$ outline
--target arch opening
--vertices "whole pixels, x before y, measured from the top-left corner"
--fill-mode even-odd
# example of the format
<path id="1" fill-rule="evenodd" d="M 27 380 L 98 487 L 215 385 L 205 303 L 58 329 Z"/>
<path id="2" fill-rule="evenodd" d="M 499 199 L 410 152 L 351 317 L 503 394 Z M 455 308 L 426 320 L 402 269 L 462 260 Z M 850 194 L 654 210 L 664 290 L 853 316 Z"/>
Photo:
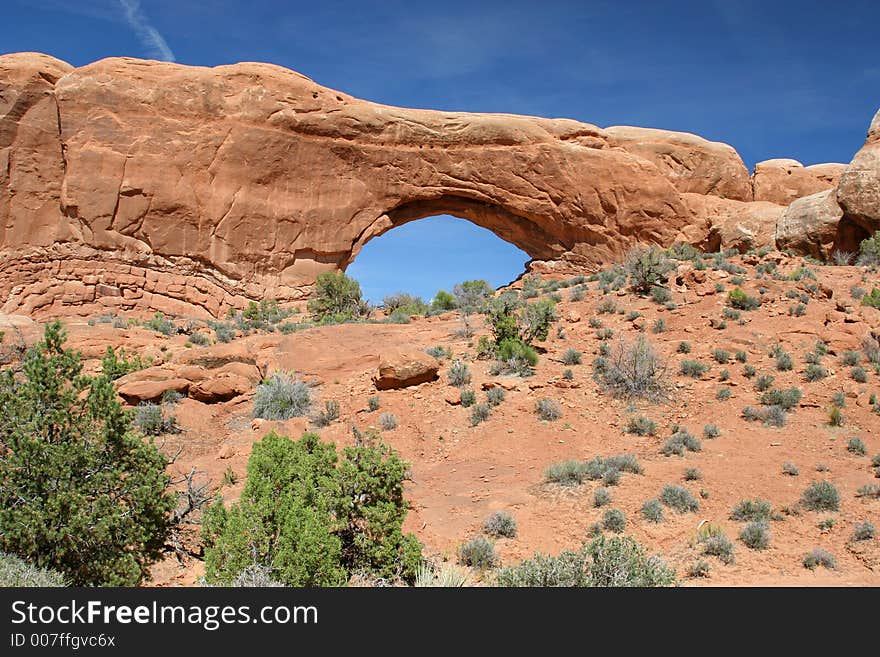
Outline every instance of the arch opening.
<path id="1" fill-rule="evenodd" d="M 394 223 L 366 241 L 355 253 L 345 273 L 359 281 L 365 298 L 375 304 L 381 303 L 384 297 L 400 291 L 417 295 L 429 302 L 440 288 L 451 291 L 454 284 L 470 279 L 485 279 L 495 288 L 511 283 L 522 275 L 531 259 L 530 254 L 474 221 L 449 214 L 438 214 Z"/>

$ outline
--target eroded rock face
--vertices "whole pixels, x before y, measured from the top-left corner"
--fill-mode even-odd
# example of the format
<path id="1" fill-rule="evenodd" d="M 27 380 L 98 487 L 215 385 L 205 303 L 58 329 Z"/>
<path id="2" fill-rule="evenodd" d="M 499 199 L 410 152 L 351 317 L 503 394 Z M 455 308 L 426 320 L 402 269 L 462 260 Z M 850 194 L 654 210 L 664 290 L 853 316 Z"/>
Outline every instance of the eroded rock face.
<path id="1" fill-rule="evenodd" d="M 785 209 L 783 206 L 763 201 L 747 202 L 695 194 L 685 194 L 684 198 L 694 216 L 703 218 L 705 225 L 703 230 L 705 237 L 697 243 L 705 251 L 714 251 L 731 248 L 743 253 L 748 250 L 767 246 L 774 247 L 777 222 Z"/>
<path id="2" fill-rule="evenodd" d="M 838 227 L 843 216 L 843 212 L 837 202 L 835 190 L 831 189 L 795 200 L 783 212 L 777 224 L 776 243 L 780 250 L 790 249 L 810 255 L 820 260 L 830 259 L 838 239 Z"/>
<path id="3" fill-rule="evenodd" d="M 805 167 L 795 159 L 773 159 L 757 163 L 752 178 L 754 193 L 753 200 L 770 202 L 782 205 L 788 205 L 797 199 L 834 188 L 847 165 L 835 163 L 826 163 Z"/>
<path id="4" fill-rule="evenodd" d="M 880 228 L 880 109 L 871 122 L 865 144 L 857 153 L 841 177 L 837 190 L 837 199 L 844 212 L 845 219 L 861 229 L 865 238 Z"/>

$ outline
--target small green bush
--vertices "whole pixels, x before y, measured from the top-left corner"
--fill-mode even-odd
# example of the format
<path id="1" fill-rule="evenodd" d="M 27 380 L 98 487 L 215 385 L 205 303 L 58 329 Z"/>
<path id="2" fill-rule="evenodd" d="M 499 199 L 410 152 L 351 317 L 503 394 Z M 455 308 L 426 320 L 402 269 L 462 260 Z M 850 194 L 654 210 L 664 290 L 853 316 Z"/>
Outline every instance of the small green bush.
<path id="1" fill-rule="evenodd" d="M 853 541 L 863 541 L 872 540 L 875 536 L 875 527 L 869 520 L 855 525 L 852 537 Z"/>
<path id="2" fill-rule="evenodd" d="M 469 365 L 461 360 L 457 359 L 452 361 L 447 374 L 449 384 L 453 386 L 460 387 L 469 384 L 471 381 L 471 375 Z"/>
<path id="3" fill-rule="evenodd" d="M 712 424 L 704 425 L 703 432 L 704 438 L 709 439 L 714 439 L 720 436 L 720 430 L 716 425 Z"/>
<path id="4" fill-rule="evenodd" d="M 847 446 L 847 451 L 853 454 L 861 456 L 865 456 L 867 453 L 867 448 L 864 442 L 861 438 L 857 437 L 853 437 L 849 439 Z"/>
<path id="5" fill-rule="evenodd" d="M 712 353 L 714 360 L 720 364 L 727 364 L 730 359 L 730 353 L 723 349 L 715 348 Z"/>
<path id="6" fill-rule="evenodd" d="M 577 365 L 581 363 L 582 359 L 582 353 L 572 348 L 567 348 L 562 357 L 562 362 L 566 365 Z"/>
<path id="7" fill-rule="evenodd" d="M 461 406 L 466 408 L 471 406 L 476 403 L 476 393 L 470 388 L 461 388 L 459 392 Z"/>
<path id="8" fill-rule="evenodd" d="M 493 387 L 488 390 L 486 394 L 488 404 L 493 407 L 500 405 L 504 401 L 506 394 L 505 389 L 498 387 Z"/>
<path id="9" fill-rule="evenodd" d="M 606 488 L 599 487 L 594 492 L 594 507 L 601 507 L 606 505 L 610 503 L 612 498 L 610 491 Z"/>
<path id="10" fill-rule="evenodd" d="M 584 480 L 586 476 L 585 468 L 582 462 L 575 460 L 567 460 L 552 464 L 545 470 L 545 478 L 548 482 L 568 486 L 573 486 L 581 484 Z"/>
<path id="11" fill-rule="evenodd" d="M 773 389 L 765 392 L 761 395 L 759 400 L 762 405 L 767 406 L 779 406 L 785 410 L 789 410 L 800 403 L 803 394 L 799 388 L 793 387 L 785 390 Z"/>
<path id="12" fill-rule="evenodd" d="M 691 352 L 691 347 L 689 343 L 685 341 L 683 341 L 678 344 L 677 353 L 687 354 Z"/>
<path id="13" fill-rule="evenodd" d="M 175 433 L 179 431 L 175 416 L 166 416 L 162 407 L 156 404 L 149 402 L 143 402 L 136 408 L 135 415 L 135 424 L 144 436 L 157 436 L 169 433 Z"/>
<path id="14" fill-rule="evenodd" d="M 397 428 L 398 424 L 397 418 L 394 414 L 385 412 L 387 413 L 382 413 L 379 417 L 379 424 L 382 429 L 387 431 L 391 431 Z"/>
<path id="15" fill-rule="evenodd" d="M 368 410 L 371 412 L 377 411 L 380 406 L 380 395 L 375 395 L 369 397 L 367 401 L 368 405 Z"/>
<path id="16" fill-rule="evenodd" d="M 682 428 L 677 431 L 665 442 L 660 451 L 664 456 L 676 455 L 680 456 L 684 455 L 685 451 L 697 452 L 701 451 L 701 442 L 686 429 Z"/>
<path id="17" fill-rule="evenodd" d="M 729 306 L 736 309 L 749 311 L 760 307 L 761 303 L 759 299 L 750 296 L 740 288 L 738 287 L 728 293 L 727 302 Z"/>
<path id="18" fill-rule="evenodd" d="M 67 587 L 68 583 L 64 575 L 54 570 L 36 567 L 13 555 L 0 552 L 0 587 Z"/>

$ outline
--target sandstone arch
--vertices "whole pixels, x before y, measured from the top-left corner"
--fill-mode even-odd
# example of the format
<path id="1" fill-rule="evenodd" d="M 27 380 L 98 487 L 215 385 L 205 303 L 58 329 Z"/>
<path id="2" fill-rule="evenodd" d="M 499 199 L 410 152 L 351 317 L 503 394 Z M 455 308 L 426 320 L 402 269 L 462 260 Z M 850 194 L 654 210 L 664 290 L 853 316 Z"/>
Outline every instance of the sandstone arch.
<path id="1" fill-rule="evenodd" d="M 116 308 L 214 316 L 258 298 L 297 300 L 307 295 L 318 272 L 346 267 L 366 241 L 398 224 L 442 212 L 464 217 L 514 243 L 536 259 L 590 268 L 618 257 L 638 240 L 667 245 L 677 240 L 702 244 L 713 234 L 736 235 L 736 230 L 718 230 L 717 221 L 736 222 L 741 215 L 767 224 L 750 233 L 773 243 L 777 212 L 752 212 L 753 186 L 741 159 L 731 147 L 688 134 L 639 128 L 602 128 L 573 120 L 402 109 L 370 103 L 321 86 L 296 72 L 268 64 L 246 63 L 208 68 L 113 57 L 77 69 L 46 55 L 19 53 L 0 58 L 0 312 L 56 315 Z"/>

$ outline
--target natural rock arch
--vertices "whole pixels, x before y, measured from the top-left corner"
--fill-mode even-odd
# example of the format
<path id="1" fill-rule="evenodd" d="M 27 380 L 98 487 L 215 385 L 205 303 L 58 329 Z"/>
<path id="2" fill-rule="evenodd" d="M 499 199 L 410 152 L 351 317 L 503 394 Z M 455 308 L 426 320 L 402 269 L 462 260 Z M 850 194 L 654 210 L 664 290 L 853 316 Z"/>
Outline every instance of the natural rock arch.
<path id="1" fill-rule="evenodd" d="M 366 241 L 398 224 L 445 212 L 486 227 L 536 258 L 569 267 L 593 268 L 620 256 L 637 241 L 668 245 L 675 241 L 758 246 L 775 242 L 777 220 L 785 206 L 765 201 L 755 205 L 752 180 L 734 148 L 689 134 L 630 127 L 601 128 L 575 120 L 402 109 L 370 103 L 321 86 L 297 73 L 274 65 L 249 63 L 208 68 L 113 57 L 77 69 L 44 54 L 22 53 L 0 56 L 0 263 L 0 312 L 54 315 L 119 309 L 213 316 L 256 299 L 296 300 L 306 297 L 318 272 L 346 267 Z M 825 167 L 818 183 L 805 171 L 803 190 L 830 190 L 837 182 Z M 864 196 L 857 214 L 860 226 L 873 221 L 871 196 Z"/>

